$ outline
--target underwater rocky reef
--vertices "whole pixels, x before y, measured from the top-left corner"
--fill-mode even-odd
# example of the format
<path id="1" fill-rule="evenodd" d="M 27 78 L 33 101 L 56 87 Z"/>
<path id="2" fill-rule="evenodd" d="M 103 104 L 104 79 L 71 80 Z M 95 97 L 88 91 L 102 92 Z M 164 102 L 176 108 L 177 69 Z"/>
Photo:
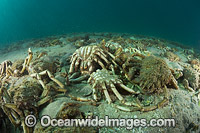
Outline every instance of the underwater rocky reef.
<path id="1" fill-rule="evenodd" d="M 158 38 L 139 35 L 112 33 L 73 33 L 59 36 L 52 36 L 44 38 L 18 42 L 11 44 L 8 48 L 1 49 L 0 66 L 0 103 L 1 107 L 0 112 L 0 121 L 1 125 L 0 132 L 12 131 L 19 132 L 85 132 L 169 132 L 200 132 L 200 53 L 191 48 L 178 43 Z M 175 119 L 176 123 L 175 127 L 135 127 L 129 129 L 118 127 L 51 127 L 42 127 L 39 121 L 43 115 L 47 115 L 57 119 L 91 119 L 96 117 L 103 118 L 108 115 L 111 118 L 136 118 L 140 119 L 144 118 L 148 120 L 152 119 L 169 118 Z M 24 123 L 27 115 L 34 115 L 38 121 L 34 127 L 29 127 Z"/>

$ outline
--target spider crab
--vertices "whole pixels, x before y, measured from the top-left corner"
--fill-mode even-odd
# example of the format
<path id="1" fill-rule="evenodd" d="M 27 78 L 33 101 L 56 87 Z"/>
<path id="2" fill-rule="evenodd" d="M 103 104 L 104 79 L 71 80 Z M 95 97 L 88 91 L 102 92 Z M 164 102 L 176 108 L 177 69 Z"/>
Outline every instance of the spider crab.
<path id="1" fill-rule="evenodd" d="M 58 62 L 53 60 L 51 57 L 46 57 L 48 56 L 41 57 L 46 54 L 41 53 L 38 57 L 34 58 L 33 53 L 29 47 L 28 53 L 28 57 L 25 60 L 23 65 L 18 62 L 16 63 L 17 65 L 12 67 L 15 69 L 16 68 L 16 70 L 12 70 L 17 73 L 15 75 L 18 77 L 10 77 L 10 80 L 3 80 L 1 84 L 0 99 L 1 97 L 0 103 L 1 107 L 10 120 L 13 125 L 18 126 L 21 124 L 25 133 L 31 131 L 31 128 L 28 128 L 24 123 L 25 116 L 34 113 L 37 115 L 37 108 L 41 105 L 42 105 L 51 100 L 51 96 L 48 95 L 51 88 L 52 88 L 57 91 L 62 92 L 66 92 L 66 89 L 64 89 L 64 85 L 58 80 L 56 79 L 52 73 L 55 73 L 58 66 Z M 7 68 L 8 65 L 12 63 L 8 62 L 7 62 L 3 65 Z M 15 67 L 19 65 L 20 65 L 20 67 Z M 1 71 L 4 73 L 5 71 L 6 70 Z"/>
<path id="2" fill-rule="evenodd" d="M 93 90 L 93 96 L 96 101 L 98 100 L 98 96 L 99 91 L 104 93 L 105 97 L 109 104 L 113 101 L 111 99 L 108 92 L 111 90 L 122 103 L 124 102 L 124 99 L 118 91 L 117 92 L 116 86 L 118 86 L 123 89 L 133 94 L 138 94 L 135 91 L 127 87 L 123 84 L 122 80 L 119 79 L 117 75 L 113 75 L 112 72 L 105 69 L 100 70 L 98 69 L 97 71 L 92 73 L 89 78 L 88 81 L 92 86 Z"/>
<path id="3" fill-rule="evenodd" d="M 109 63 L 108 58 L 108 54 L 99 47 L 97 46 L 84 46 L 82 47 L 81 47 L 74 52 L 71 58 L 71 63 L 69 72 L 70 76 L 69 78 L 70 82 L 79 82 L 82 80 L 89 78 L 89 75 L 93 72 L 97 70 L 95 69 L 102 68 L 106 68 L 106 64 L 107 66 Z M 83 75 L 76 79 L 73 79 L 81 74 Z M 79 71 L 80 69 L 80 73 L 79 73 L 78 69 Z"/>
<path id="4" fill-rule="evenodd" d="M 43 89 L 42 97 L 45 97 L 49 91 L 49 87 L 48 86 L 45 82 L 48 82 L 48 78 L 47 80 L 46 76 L 60 87 L 55 87 L 57 88 L 56 91 L 62 92 L 66 92 L 66 89 L 64 89 L 64 85 L 58 80 L 56 79 L 52 73 L 55 73 L 58 66 L 58 61 L 53 59 L 53 58 L 45 56 L 44 55 L 46 55 L 46 53 L 43 53 L 39 54 L 39 56 L 34 59 L 33 58 L 33 53 L 29 47 L 28 54 L 28 55 L 24 62 L 23 67 L 20 73 L 22 74 L 27 70 L 30 76 L 37 79 L 42 86 L 44 90 Z M 44 57 L 42 57 L 43 55 Z"/>
<path id="5" fill-rule="evenodd" d="M 152 95 L 156 93 L 158 94 L 163 93 L 164 95 L 163 100 L 158 103 L 155 105 L 150 106 L 141 108 L 141 111 L 149 111 L 162 107 L 168 103 L 169 102 L 168 89 L 168 88 L 172 88 L 179 89 L 178 83 L 173 75 L 173 70 L 169 68 L 166 62 L 162 59 L 158 57 L 154 56 L 145 56 L 147 57 L 142 57 L 142 59 L 137 59 L 132 57 L 123 64 L 123 69 L 125 73 L 125 75 L 132 83 L 137 84 L 141 91 L 143 95 Z M 129 109 L 123 109 L 126 110 L 131 110 Z"/>
<path id="6" fill-rule="evenodd" d="M 142 87 L 143 91 L 149 94 L 154 93 L 159 93 L 163 91 L 162 88 L 166 86 L 171 86 L 177 89 L 179 88 L 177 82 L 172 73 L 172 71 L 168 66 L 166 62 L 162 59 L 154 56 L 150 56 L 145 58 L 144 58 L 141 65 L 141 68 L 139 76 L 135 79 L 134 78 L 134 82 L 138 83 Z"/>
<path id="7" fill-rule="evenodd" d="M 25 132 L 30 132 L 32 129 L 26 126 L 25 123 L 25 116 L 29 115 L 30 114 L 35 114 L 37 117 L 38 112 L 36 111 L 38 110 L 37 108 L 42 105 L 46 103 L 50 100 L 51 100 L 51 97 L 47 96 L 42 98 L 42 97 L 39 96 L 41 95 L 43 91 L 42 87 L 38 84 L 37 80 L 27 75 L 17 80 L 9 86 L 5 84 L 1 86 L 0 93 L 0 98 L 1 96 L 0 103 L 1 107 L 6 115 L 7 115 L 12 124 L 16 127 L 22 125 L 24 133 Z"/>
<path id="8" fill-rule="evenodd" d="M 105 68 L 104 62 L 109 65 L 108 56 L 102 49 L 97 46 L 84 46 L 86 47 L 81 47 L 75 51 L 73 55 L 72 55 L 70 68 L 69 73 L 70 74 L 74 72 L 77 72 L 80 67 L 81 74 L 88 73 L 90 74 L 96 70 L 97 65 L 99 65 L 103 68 Z"/>
<path id="9" fill-rule="evenodd" d="M 136 92 L 129 88 L 125 86 L 121 80 L 115 75 L 112 75 L 111 72 L 106 69 L 108 64 L 110 64 L 109 60 L 111 57 L 111 61 L 112 60 L 114 56 L 110 53 L 108 51 L 104 51 L 104 50 L 97 46 L 85 46 L 76 50 L 74 54 L 72 55 L 71 60 L 71 64 L 69 72 L 72 76 L 69 78 L 71 83 L 77 81 L 75 82 L 81 81 L 89 77 L 88 82 L 92 85 L 93 91 L 93 97 L 95 101 L 99 100 L 97 94 L 100 90 L 101 91 L 103 92 L 109 104 L 110 103 L 112 102 L 108 92 L 111 91 L 116 95 L 119 100 L 124 102 L 123 98 L 117 90 L 115 86 L 117 85 L 127 91 L 134 94 L 138 94 Z M 79 70 L 77 69 L 80 68 L 80 72 L 84 75 L 76 79 L 73 79 L 73 75 Z M 81 101 L 85 101 L 86 100 L 81 100 L 81 98 L 76 98 Z M 99 68 L 103 70 L 101 70 L 97 69 Z"/>
<path id="10" fill-rule="evenodd" d="M 92 87 L 93 97 L 95 101 L 98 101 L 99 99 L 100 92 L 103 92 L 109 104 L 113 101 L 108 93 L 113 92 L 118 99 L 124 104 L 128 106 L 135 106 L 132 108 L 127 108 L 122 106 L 114 105 L 119 109 L 125 111 L 137 111 L 135 110 L 144 111 L 150 111 L 162 107 L 168 103 L 169 99 L 167 88 L 169 87 L 173 87 L 177 89 L 179 88 L 177 82 L 172 73 L 172 70 L 168 66 L 165 61 L 157 57 L 148 54 L 137 52 L 131 53 L 133 52 L 126 52 L 121 48 L 116 49 L 116 51 L 113 56 L 113 54 L 109 52 L 109 48 L 103 50 L 99 47 L 95 46 L 86 46 L 78 49 L 72 56 L 71 60 L 71 64 L 69 73 L 73 74 L 73 73 L 78 71 L 79 67 L 82 74 L 88 74 L 87 79 L 89 76 L 88 82 Z M 134 91 L 123 84 L 124 79 L 120 77 L 122 80 L 119 79 L 115 72 L 119 75 L 125 76 L 128 81 L 134 84 L 137 88 L 141 90 L 141 94 L 164 93 L 163 100 L 159 102 L 155 105 L 147 106 L 140 105 L 140 101 L 136 101 L 136 103 L 132 102 L 125 102 L 124 98 L 121 95 L 115 87 L 119 87 L 133 94 L 138 94 L 140 93 Z M 113 63 L 116 67 L 114 71 L 110 71 L 108 70 L 114 67 L 107 67 L 112 65 Z M 83 78 L 76 78 L 77 81 L 83 80 Z M 75 80 L 70 78 L 71 82 Z M 77 100 L 82 100 L 81 98 L 77 98 Z M 84 98 L 83 101 L 87 101 Z M 101 67 L 96 67 L 99 65 Z"/>

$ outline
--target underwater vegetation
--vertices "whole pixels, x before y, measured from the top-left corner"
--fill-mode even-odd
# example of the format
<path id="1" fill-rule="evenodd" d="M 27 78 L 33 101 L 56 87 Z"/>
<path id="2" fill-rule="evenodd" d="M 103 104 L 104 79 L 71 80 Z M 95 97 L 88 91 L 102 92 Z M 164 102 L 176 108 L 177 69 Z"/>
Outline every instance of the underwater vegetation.
<path id="1" fill-rule="evenodd" d="M 30 128 L 25 125 L 25 117 L 30 114 L 34 114 L 39 119 L 41 114 L 47 109 L 54 110 L 51 115 L 57 118 L 68 119 L 82 118 L 84 119 L 91 115 L 90 117 L 107 112 L 99 108 L 104 105 L 110 107 L 110 111 L 120 114 L 127 114 L 131 115 L 138 112 L 142 114 L 149 113 L 157 113 L 157 109 L 164 111 L 169 108 L 173 111 L 172 107 L 174 94 L 183 91 L 187 93 L 192 93 L 194 98 L 199 102 L 200 96 L 200 54 L 191 50 L 180 47 L 169 41 L 150 37 L 126 34 L 102 33 L 87 34 L 74 34 L 59 36 L 49 37 L 41 39 L 27 41 L 25 48 L 27 51 L 23 56 L 12 59 L 7 59 L 0 64 L 0 104 L 1 106 L 0 115 L 3 122 L 9 124 L 9 121 L 17 128 L 21 131 L 26 132 L 82 132 L 97 132 L 102 129 L 83 127 L 69 127 L 61 128 L 53 127 L 43 128 L 38 124 L 34 127 Z M 197 117 L 199 113 L 192 115 L 191 120 L 184 125 L 178 125 L 187 128 L 193 122 L 198 123 Z M 92 109 L 90 113 L 83 109 L 86 105 Z M 56 108 L 51 108 L 51 104 L 56 102 L 62 103 L 56 104 Z M 9 47 L 6 52 L 11 53 L 15 51 L 12 46 L 12 52 Z M 192 107 L 199 110 L 198 102 Z M 176 108 L 184 108 L 182 105 L 180 107 L 177 104 Z M 174 47 L 167 46 L 170 42 Z M 61 101 L 62 97 L 66 101 Z M 9 128 L 5 126 L 2 128 Z M 184 131 L 184 129 L 179 130 Z"/>

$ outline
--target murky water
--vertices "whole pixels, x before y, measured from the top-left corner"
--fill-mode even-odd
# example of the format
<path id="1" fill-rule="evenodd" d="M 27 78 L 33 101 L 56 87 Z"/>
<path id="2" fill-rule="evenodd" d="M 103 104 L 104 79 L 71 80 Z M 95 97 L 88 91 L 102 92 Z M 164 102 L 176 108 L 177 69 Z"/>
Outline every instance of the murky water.
<path id="1" fill-rule="evenodd" d="M 38 0 L 32 1 L 22 0 L 18 1 L 14 0 L 0 0 L 0 45 L 1 47 L 16 41 L 23 40 L 28 40 L 34 38 L 38 38 L 52 35 L 63 34 L 71 32 L 121 32 L 153 36 L 180 42 L 186 45 L 190 45 L 196 48 L 200 48 L 200 25 L 199 27 L 200 20 L 199 9 L 200 2 L 198 1 L 175 0 L 163 1 L 156 0 L 152 1 L 146 0 L 124 0 L 123 2 L 118 0 L 103 0 L 99 1 L 89 0 L 61 0 L 57 1 L 53 0 Z"/>

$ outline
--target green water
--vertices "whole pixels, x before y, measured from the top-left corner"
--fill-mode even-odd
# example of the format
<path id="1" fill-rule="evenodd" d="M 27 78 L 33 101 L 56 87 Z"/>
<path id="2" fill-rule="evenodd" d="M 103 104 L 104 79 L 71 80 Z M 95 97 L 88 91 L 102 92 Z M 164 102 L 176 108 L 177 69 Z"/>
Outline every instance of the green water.
<path id="1" fill-rule="evenodd" d="M 152 1 L 148 0 L 126 0 L 122 1 L 116 0 L 103 0 L 99 1 L 89 0 L 61 0 L 57 1 L 53 0 L 22 0 L 18 1 L 14 0 L 0 0 L 0 45 L 1 47 L 13 42 L 26 39 L 38 38 L 53 35 L 57 35 L 74 32 L 118 32 L 148 35 L 162 38 L 183 43 L 200 49 L 200 16 L 199 14 L 200 10 L 199 6 L 200 2 L 196 0 L 189 1 L 185 0 L 170 0 L 166 1 L 156 0 Z"/>

